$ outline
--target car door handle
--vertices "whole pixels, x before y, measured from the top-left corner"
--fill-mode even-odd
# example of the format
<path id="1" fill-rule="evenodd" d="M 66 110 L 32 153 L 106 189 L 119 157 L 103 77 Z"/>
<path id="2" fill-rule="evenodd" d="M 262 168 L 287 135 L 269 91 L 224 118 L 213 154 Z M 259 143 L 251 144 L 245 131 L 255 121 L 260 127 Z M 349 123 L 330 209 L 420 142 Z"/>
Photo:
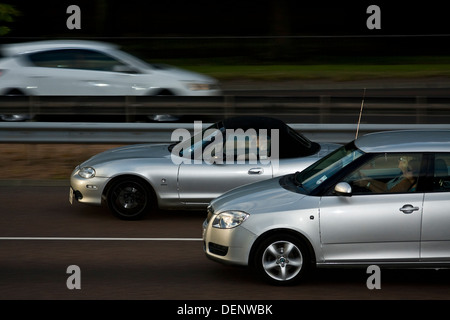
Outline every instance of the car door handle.
<path id="1" fill-rule="evenodd" d="M 263 168 L 252 168 L 248 170 L 248 174 L 251 175 L 258 175 L 263 173 L 264 172 Z"/>
<path id="2" fill-rule="evenodd" d="M 410 204 L 406 204 L 401 208 L 399 210 L 406 214 L 409 214 L 413 212 L 414 211 L 418 211 L 419 209 L 419 207 L 415 207 Z"/>

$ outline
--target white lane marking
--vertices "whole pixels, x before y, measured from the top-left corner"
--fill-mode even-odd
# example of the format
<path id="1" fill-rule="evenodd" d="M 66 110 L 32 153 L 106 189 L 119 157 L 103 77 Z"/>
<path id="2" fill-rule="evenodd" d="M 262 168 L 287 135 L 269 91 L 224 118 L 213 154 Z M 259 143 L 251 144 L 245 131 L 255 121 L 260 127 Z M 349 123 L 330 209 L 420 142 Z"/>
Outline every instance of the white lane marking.
<path id="1" fill-rule="evenodd" d="M 69 241 L 79 241 L 77 240 L 86 241 L 202 241 L 202 238 L 124 238 L 102 237 L 44 237 L 0 237 L 0 240 L 46 240 Z"/>

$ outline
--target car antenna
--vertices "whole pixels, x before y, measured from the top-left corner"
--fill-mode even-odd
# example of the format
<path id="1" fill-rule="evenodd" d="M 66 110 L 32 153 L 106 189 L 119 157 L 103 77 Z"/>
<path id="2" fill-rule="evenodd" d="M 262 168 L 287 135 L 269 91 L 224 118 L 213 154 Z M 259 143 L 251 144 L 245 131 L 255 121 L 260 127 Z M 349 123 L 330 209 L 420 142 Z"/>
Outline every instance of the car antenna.
<path id="1" fill-rule="evenodd" d="M 359 128 L 361 120 L 363 110 L 364 102 L 365 98 L 366 88 L 364 88 L 363 96 L 360 110 L 359 117 L 357 125 L 357 129 L 355 137 L 356 140 L 358 138 Z"/>

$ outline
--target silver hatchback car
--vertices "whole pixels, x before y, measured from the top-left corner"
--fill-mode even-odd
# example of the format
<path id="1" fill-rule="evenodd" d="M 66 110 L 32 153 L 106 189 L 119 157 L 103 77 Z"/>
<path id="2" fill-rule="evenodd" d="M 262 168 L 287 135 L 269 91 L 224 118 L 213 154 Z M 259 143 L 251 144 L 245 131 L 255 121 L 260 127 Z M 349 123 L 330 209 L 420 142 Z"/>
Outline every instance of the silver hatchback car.
<path id="1" fill-rule="evenodd" d="M 365 267 L 376 264 L 380 267 L 426 267 L 441 268 L 450 267 L 450 131 L 391 131 L 365 135 L 333 152 L 302 171 L 235 189 L 217 198 L 210 203 L 203 227 L 204 249 L 208 258 L 224 263 L 254 267 L 262 277 L 272 283 L 289 284 L 298 281 L 313 267 Z"/>

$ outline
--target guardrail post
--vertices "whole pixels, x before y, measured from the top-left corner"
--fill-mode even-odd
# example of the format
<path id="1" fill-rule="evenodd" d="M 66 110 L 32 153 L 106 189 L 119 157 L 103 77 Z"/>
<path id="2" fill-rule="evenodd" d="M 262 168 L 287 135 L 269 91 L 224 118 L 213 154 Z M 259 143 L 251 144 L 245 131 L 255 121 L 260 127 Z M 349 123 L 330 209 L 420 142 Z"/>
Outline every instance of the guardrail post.
<path id="1" fill-rule="evenodd" d="M 326 95 L 321 95 L 320 98 L 320 106 L 319 110 L 320 110 L 319 118 L 320 122 L 318 123 L 327 123 L 328 121 L 328 116 L 330 112 L 330 103 L 331 99 L 330 96 Z"/>
<path id="2" fill-rule="evenodd" d="M 125 110 L 126 122 L 134 122 L 136 118 L 136 112 L 135 101 L 135 97 L 133 96 L 125 96 Z"/>
<path id="3" fill-rule="evenodd" d="M 423 96 L 416 96 L 416 109 L 415 107 L 416 113 L 416 122 L 417 124 L 424 123 L 423 118 L 426 114 L 427 97 Z"/>
<path id="4" fill-rule="evenodd" d="M 29 115 L 30 119 L 34 119 L 35 115 L 39 115 L 40 113 L 40 101 L 38 96 L 30 96 L 29 99 Z"/>

